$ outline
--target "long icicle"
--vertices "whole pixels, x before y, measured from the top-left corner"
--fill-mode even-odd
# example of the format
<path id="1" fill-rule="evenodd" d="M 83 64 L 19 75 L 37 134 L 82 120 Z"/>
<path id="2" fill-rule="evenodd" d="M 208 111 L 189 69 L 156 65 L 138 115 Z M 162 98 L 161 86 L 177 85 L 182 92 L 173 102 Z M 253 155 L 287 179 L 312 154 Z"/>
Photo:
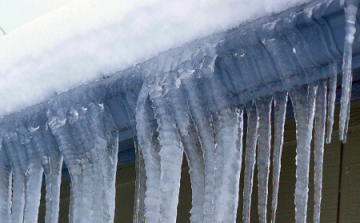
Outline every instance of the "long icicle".
<path id="1" fill-rule="evenodd" d="M 40 202 L 41 192 L 41 188 L 43 173 L 43 169 L 41 164 L 39 155 L 32 142 L 32 138 L 28 130 L 24 121 L 18 123 L 17 133 L 20 145 L 23 150 L 25 150 L 26 156 L 26 160 L 28 160 L 28 165 L 25 174 L 26 183 L 25 192 L 26 197 L 25 198 L 24 223 L 30 223 L 38 221 L 38 214 Z"/>
<path id="2" fill-rule="evenodd" d="M 235 222 L 236 220 L 238 203 L 239 185 L 242 160 L 242 147 L 243 125 L 243 108 L 233 108 L 229 109 L 224 109 L 220 114 L 217 135 L 218 150 L 223 150 L 223 162 L 222 170 L 217 177 L 218 177 L 219 186 L 218 191 L 215 197 L 215 222 L 221 223 L 222 222 Z M 218 166 L 221 163 L 217 163 Z"/>
<path id="3" fill-rule="evenodd" d="M 17 146 L 15 142 L 17 137 L 16 133 L 12 131 L 5 133 L 3 140 L 5 148 L 9 157 L 9 159 L 13 168 L 13 174 L 12 176 L 13 180 L 12 197 L 11 218 L 11 222 L 15 223 L 16 222 L 23 222 L 24 213 L 25 199 L 25 180 L 24 171 L 23 171 L 25 163 L 21 162 L 19 156 Z"/>
<path id="4" fill-rule="evenodd" d="M 80 152 L 80 147 L 77 140 L 75 140 L 72 138 L 70 122 L 67 118 L 66 112 L 63 109 L 59 104 L 55 104 L 54 108 L 48 110 L 47 114 L 48 120 L 48 124 L 50 128 L 52 133 L 56 138 L 59 145 L 59 149 L 64 157 L 64 162 L 66 163 L 70 176 L 72 185 L 71 186 L 71 190 L 69 212 L 69 222 L 84 222 L 81 220 L 87 220 L 87 218 L 83 218 L 81 211 L 84 208 L 82 203 L 84 202 L 83 199 L 84 194 L 82 189 L 83 185 L 83 172 L 85 168 L 90 168 L 90 166 L 84 166 L 83 160 L 82 156 Z M 88 210 L 91 208 L 87 207 L 85 208 Z"/>
<path id="5" fill-rule="evenodd" d="M 214 196 L 215 189 L 214 185 L 215 179 L 215 170 L 214 166 L 215 158 L 215 143 L 212 126 L 206 114 L 207 114 L 202 95 L 201 90 L 200 92 L 196 83 L 196 78 L 187 78 L 183 80 L 183 85 L 185 93 L 186 93 L 190 109 L 195 126 L 199 135 L 199 140 L 204 154 L 205 170 L 205 187 L 204 218 L 204 222 L 211 222 L 214 220 L 212 219 L 214 208 Z"/>
<path id="6" fill-rule="evenodd" d="M 11 199 L 12 177 L 12 169 L 10 161 L 7 153 L 4 147 L 3 146 L 2 139 L 0 139 L 0 189 L 1 187 L 0 194 L 0 222 L 11 222 L 11 217 L 10 219 L 11 211 Z"/>
<path id="7" fill-rule="evenodd" d="M 296 137 L 297 137 L 296 160 L 296 178 L 295 201 L 296 211 L 295 215 L 296 223 L 305 223 L 307 216 L 307 211 L 309 175 L 310 156 L 312 135 L 315 105 L 316 87 L 311 85 L 306 85 L 293 89 L 290 93 L 293 106 L 297 132 Z"/>
<path id="8" fill-rule="evenodd" d="M 220 87 L 220 83 L 216 78 L 212 78 L 209 82 L 209 87 L 204 91 L 207 96 L 207 104 L 211 107 L 216 108 L 216 112 L 213 116 L 215 126 L 217 147 L 216 148 L 216 159 L 215 204 L 215 209 L 214 220 L 219 223 L 224 222 L 235 222 L 237 213 L 239 185 L 242 160 L 242 152 L 243 110 L 235 108 L 226 108 L 227 104 L 227 99 L 225 96 L 224 89 Z"/>
<path id="9" fill-rule="evenodd" d="M 145 217 L 148 222 L 152 222 L 156 223 L 160 222 L 161 217 L 160 214 L 161 203 L 160 180 L 160 157 L 157 151 L 156 145 L 153 141 L 154 130 L 151 123 L 151 118 L 149 114 L 150 106 L 147 106 L 147 102 L 148 90 L 147 83 L 145 83 L 139 95 L 136 108 L 136 127 L 139 146 L 142 150 L 144 159 L 144 163 L 146 168 L 146 196 L 144 201 L 145 205 Z"/>
<path id="10" fill-rule="evenodd" d="M 271 143 L 271 113 L 272 97 L 265 98 L 260 98 L 256 100 L 256 106 L 259 123 L 258 138 L 258 154 L 257 158 L 258 192 L 258 204 L 259 222 L 263 223 L 267 223 L 267 210 L 268 190 L 268 186 L 270 165 Z"/>
<path id="11" fill-rule="evenodd" d="M 90 133 L 85 133 L 90 131 L 88 127 L 84 124 L 85 120 L 85 116 L 79 113 L 78 105 L 74 104 L 70 107 L 68 114 L 69 119 L 68 126 L 69 127 L 68 131 L 73 141 L 73 145 L 77 143 L 76 149 L 78 153 L 76 162 L 79 162 L 77 168 L 79 168 L 80 172 L 76 177 L 78 182 L 79 182 L 78 187 L 80 191 L 81 196 L 78 197 L 80 202 L 76 208 L 78 210 L 74 212 L 76 214 L 77 220 L 76 222 L 90 222 L 93 218 L 96 222 L 98 219 L 97 210 L 95 212 L 94 209 L 95 203 L 93 198 L 99 196 L 95 196 L 99 193 L 98 189 L 96 192 L 94 191 L 95 187 L 99 186 L 100 182 L 96 168 L 94 168 L 94 159 L 91 153 L 91 149 L 94 145 L 93 141 L 93 137 L 86 137 Z M 91 215 L 86 215 L 89 211 Z M 99 210 L 103 209 L 102 207 L 97 209 Z"/>
<path id="12" fill-rule="evenodd" d="M 346 22 L 345 27 L 345 33 L 346 33 L 344 46 L 343 61 L 343 65 L 342 67 L 343 71 L 342 84 L 341 107 L 339 124 L 339 128 L 340 140 L 346 143 L 347 128 L 349 122 L 350 116 L 350 105 L 351 95 L 352 73 L 352 46 L 354 41 L 356 30 L 355 25 L 359 2 L 358 0 L 345 0 L 345 18 Z"/>
<path id="13" fill-rule="evenodd" d="M 335 107 L 336 94 L 337 82 L 337 66 L 336 64 L 332 64 L 331 66 L 330 64 L 330 69 L 331 75 L 329 79 L 328 80 L 328 107 L 327 126 L 326 139 L 326 143 L 330 143 L 331 141 L 332 134 L 333 130 L 334 117 Z"/>
<path id="14" fill-rule="evenodd" d="M 46 208 L 45 223 L 57 223 L 59 215 L 60 195 L 61 175 L 62 169 L 63 157 L 58 149 L 58 145 L 54 137 L 50 132 L 46 124 L 39 126 L 31 126 L 30 130 L 32 133 L 34 146 L 37 150 L 41 158 L 41 162 L 44 170 L 45 175 L 46 191 Z"/>
<path id="15" fill-rule="evenodd" d="M 258 132 L 258 128 L 259 124 L 256 112 L 256 106 L 251 102 L 246 105 L 247 115 L 248 120 L 247 123 L 246 149 L 245 156 L 245 172 L 244 179 L 243 202 L 243 223 L 250 223 L 251 198 L 253 188 L 253 184 L 254 170 L 256 159 L 256 148 Z"/>
<path id="16" fill-rule="evenodd" d="M 149 92 L 150 98 L 154 106 L 154 112 L 158 127 L 157 129 L 159 133 L 158 139 L 161 148 L 159 154 L 161 158 L 160 162 L 161 166 L 160 189 L 162 194 L 161 215 L 161 222 L 171 223 L 176 222 L 178 199 L 181 174 L 181 169 L 183 154 L 183 145 L 180 139 L 180 136 L 176 128 L 176 123 L 172 113 L 169 110 L 168 106 L 165 102 L 164 98 L 165 92 L 164 88 L 165 84 L 161 87 L 162 83 L 161 77 L 155 76 L 153 80 L 150 83 Z M 169 81 L 167 78 L 165 81 Z"/>
<path id="17" fill-rule="evenodd" d="M 134 206 L 133 223 L 144 223 L 145 221 L 145 205 L 144 200 L 145 202 L 146 182 L 146 173 L 145 164 L 142 151 L 137 141 L 137 139 L 134 139 L 135 155 L 136 155 L 135 160 L 136 178 L 135 189 Z"/>
<path id="18" fill-rule="evenodd" d="M 171 108 L 175 118 L 184 147 L 185 154 L 188 162 L 189 170 L 192 192 L 192 208 L 190 212 L 191 214 L 190 220 L 194 223 L 204 221 L 204 214 L 203 209 L 205 198 L 205 167 L 202 148 L 198 144 L 199 136 L 194 123 L 193 118 L 191 115 L 189 106 L 187 101 L 183 93 L 182 88 L 176 88 L 168 91 L 166 99 Z"/>
<path id="19" fill-rule="evenodd" d="M 144 159 L 142 149 L 139 144 L 137 136 L 134 137 L 135 159 L 135 170 L 136 174 L 135 187 L 134 200 L 133 219 L 133 223 L 145 223 L 145 203 L 146 181 L 146 172 Z M 125 107 L 127 117 L 130 121 L 131 125 L 130 126 L 133 131 L 136 132 L 136 121 L 133 121 L 136 116 L 135 114 L 136 110 L 136 106 L 138 98 L 132 96 L 138 94 L 133 94 L 133 89 L 124 89 L 125 93 L 125 98 L 122 94 L 115 96 L 115 97 L 119 104 Z"/>
<path id="20" fill-rule="evenodd" d="M 93 103 L 88 106 L 87 112 L 88 120 L 91 129 L 94 129 L 93 133 L 94 143 L 95 145 L 92 151 L 93 157 L 96 157 L 97 168 L 100 173 L 99 177 L 105 187 L 100 192 L 100 199 L 102 200 L 103 208 L 102 213 L 100 213 L 101 221 L 105 223 L 109 223 L 114 222 L 115 206 L 115 185 L 118 160 L 118 132 L 106 105 L 102 103 Z"/>
<path id="21" fill-rule="evenodd" d="M 272 202 L 272 206 L 271 223 L 275 223 L 276 218 L 276 214 L 278 202 L 279 185 L 281 168 L 281 162 L 283 146 L 284 138 L 284 127 L 286 115 L 286 110 L 288 98 L 288 92 L 284 93 L 279 93 L 275 94 L 274 99 L 274 113 L 275 119 L 274 123 L 275 133 L 274 137 L 273 158 L 273 179 Z"/>
<path id="22" fill-rule="evenodd" d="M 327 91 L 327 86 L 325 81 L 319 82 L 316 98 L 315 119 L 314 152 L 314 187 L 315 185 L 314 192 L 314 223 L 319 223 L 320 221 L 321 204 L 322 194 L 323 165 L 324 147 L 325 130 L 326 114 L 326 107 L 327 99 L 326 95 Z"/>

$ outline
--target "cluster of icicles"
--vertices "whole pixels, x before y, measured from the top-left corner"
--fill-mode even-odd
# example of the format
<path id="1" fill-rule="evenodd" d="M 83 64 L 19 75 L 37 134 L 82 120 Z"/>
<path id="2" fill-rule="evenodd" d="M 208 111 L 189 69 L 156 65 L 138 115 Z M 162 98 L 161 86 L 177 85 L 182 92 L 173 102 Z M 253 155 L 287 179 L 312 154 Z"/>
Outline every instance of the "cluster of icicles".
<path id="1" fill-rule="evenodd" d="M 46 112 L 39 112 L 30 117 L 20 117 L 12 125 L 8 125 L 6 131 L 1 133 L 0 163 L 0 223 L 18 223 L 23 222 L 34 223 L 38 221 L 38 212 L 40 200 L 43 175 L 45 180 L 46 194 L 46 213 L 45 222 L 49 223 L 58 222 L 61 178 L 63 161 L 64 161 L 71 177 L 71 183 L 70 222 L 113 222 L 115 205 L 115 177 L 117 168 L 118 134 L 111 117 L 103 104 L 91 103 L 85 106 L 80 103 L 74 104 L 66 111 L 61 105 L 67 102 L 59 101 Z M 48 122 L 38 122 L 44 119 Z"/>
<path id="2" fill-rule="evenodd" d="M 245 162 L 242 222 L 250 222 L 251 198 L 255 165 L 258 171 L 258 210 L 260 222 L 267 223 L 268 189 L 272 185 L 271 222 L 275 222 L 278 198 L 285 119 L 289 95 L 292 104 L 297 131 L 296 182 L 295 199 L 297 223 L 306 223 L 309 185 L 309 170 L 312 138 L 314 133 L 314 222 L 320 222 L 324 142 L 331 142 L 337 82 L 337 65 L 329 65 L 327 71 L 331 73 L 329 79 L 294 87 L 288 92 L 280 92 L 270 96 L 255 99 L 241 106 L 229 107 L 224 89 L 214 74 L 214 63 L 216 51 L 203 52 L 198 71 L 184 67 L 175 72 L 171 69 L 158 75 L 149 68 L 139 95 L 125 96 L 128 112 L 134 115 L 137 123 L 133 126 L 137 133 L 136 148 L 136 163 L 137 171 L 134 215 L 133 222 L 166 223 L 176 222 L 182 160 L 185 153 L 189 167 L 192 195 L 191 223 L 235 222 L 237 217 L 239 184 L 242 162 Z M 69 103 L 66 97 L 54 99 L 51 107 L 24 117 L 16 117 L 8 122 L 5 130 L 1 131 L 0 156 L 0 223 L 37 222 L 43 175 L 46 187 L 46 223 L 58 222 L 60 189 L 63 160 L 71 176 L 71 195 L 69 221 L 77 223 L 100 222 L 113 222 L 115 210 L 115 178 L 117 166 L 118 133 L 106 103 L 97 95 L 79 95 Z M 357 2 L 348 1 L 346 8 L 346 38 L 344 50 L 341 107 L 339 128 L 340 140 L 345 141 L 349 122 L 351 85 L 351 59 L 357 9 Z M 273 183 L 269 183 L 269 165 L 273 165 Z M 271 146 L 272 130 L 272 120 L 274 124 L 274 142 Z M 247 126 L 245 146 L 243 144 L 244 126 Z"/>
<path id="3" fill-rule="evenodd" d="M 210 78 L 202 92 L 196 85 L 196 77 L 181 80 L 181 89 L 171 88 L 177 81 L 170 78 L 158 77 L 152 79 L 144 85 L 138 101 L 136 114 L 139 158 L 138 163 L 138 182 L 145 181 L 144 185 L 139 185 L 137 193 L 137 205 L 135 209 L 135 222 L 176 222 L 176 216 L 183 153 L 185 153 L 189 166 L 192 194 L 191 222 L 235 222 L 237 215 L 239 184 L 243 153 L 244 111 L 246 109 L 247 123 L 245 153 L 245 163 L 243 197 L 243 222 L 250 222 L 251 196 L 253 188 L 254 168 L 257 163 L 258 176 L 258 204 L 259 222 L 267 222 L 267 212 L 269 173 L 271 162 L 273 166 L 272 222 L 275 222 L 279 187 L 284 128 L 289 93 L 278 93 L 273 96 L 259 98 L 240 107 L 222 108 L 226 99 L 215 79 Z M 321 201 L 323 160 L 326 118 L 328 127 L 327 134 L 327 143 L 331 140 L 336 92 L 336 67 L 331 65 L 332 78 L 312 84 L 295 87 L 289 92 L 297 125 L 296 188 L 295 194 L 296 222 L 306 222 L 307 214 L 309 174 L 311 144 L 314 128 L 315 195 L 314 222 L 319 222 Z M 275 139 L 271 147 L 271 127 L 272 111 L 274 115 Z M 208 107 L 215 107 L 216 113 L 209 113 Z M 152 124 L 152 117 L 156 118 L 156 125 Z M 146 99 L 149 94 L 150 104 Z M 271 149 L 273 154 L 271 161 Z"/>

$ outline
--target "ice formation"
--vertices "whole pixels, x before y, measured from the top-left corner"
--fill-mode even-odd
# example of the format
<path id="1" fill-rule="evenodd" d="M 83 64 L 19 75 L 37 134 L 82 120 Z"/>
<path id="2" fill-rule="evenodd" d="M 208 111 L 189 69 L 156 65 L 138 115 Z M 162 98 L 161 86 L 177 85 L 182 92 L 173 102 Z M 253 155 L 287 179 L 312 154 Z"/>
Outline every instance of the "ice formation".
<path id="1" fill-rule="evenodd" d="M 0 222 L 37 222 L 43 176 L 46 190 L 46 223 L 58 223 L 61 176 L 64 162 L 71 179 L 70 222 L 113 222 L 115 211 L 115 177 L 118 163 L 119 139 L 122 129 L 130 129 L 135 132 L 136 170 L 135 200 L 133 222 L 167 223 L 176 222 L 182 164 L 184 155 L 188 162 L 192 194 L 191 223 L 236 222 L 240 195 L 242 195 L 242 222 L 251 222 L 252 192 L 257 189 L 259 222 L 268 222 L 267 211 L 271 209 L 271 222 L 275 223 L 280 188 L 281 161 L 284 138 L 284 127 L 288 109 L 292 106 L 297 130 L 295 203 L 296 207 L 295 222 L 304 223 L 307 218 L 310 166 L 310 156 L 314 152 L 314 222 L 320 222 L 324 144 L 331 141 L 337 85 L 337 66 L 343 61 L 343 75 L 340 120 L 340 139 L 345 141 L 349 120 L 350 107 L 352 46 L 356 35 L 355 24 L 358 1 L 349 0 L 344 3 L 346 22 L 344 48 L 342 53 L 335 47 L 327 25 L 322 20 L 327 8 L 334 7 L 334 1 L 324 1 L 307 5 L 296 12 L 272 17 L 269 21 L 259 20 L 251 25 L 212 35 L 160 54 L 146 61 L 119 71 L 111 77 L 79 86 L 37 105 L 1 117 L 0 146 Z M 304 31 L 296 26 L 301 22 L 314 27 L 317 35 L 321 37 L 310 41 L 320 41 L 316 50 L 311 49 Z M 253 185 L 256 167 L 258 185 Z M 240 177 L 244 178 L 244 187 L 240 189 Z M 273 192 L 270 203 L 269 188 L 270 184 Z M 17 101 L 8 111 L 17 108 Z M 269 182 L 272 164 L 272 182 Z M 23 65 L 18 71 L 29 67 Z M 154 50 L 148 56 L 159 52 Z"/>

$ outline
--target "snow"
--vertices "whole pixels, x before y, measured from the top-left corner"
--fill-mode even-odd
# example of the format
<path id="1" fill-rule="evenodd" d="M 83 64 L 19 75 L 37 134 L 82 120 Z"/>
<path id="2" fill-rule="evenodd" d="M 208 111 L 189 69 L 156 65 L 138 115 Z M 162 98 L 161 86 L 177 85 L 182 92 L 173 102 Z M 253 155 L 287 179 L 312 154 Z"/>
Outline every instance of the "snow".
<path id="1" fill-rule="evenodd" d="M 100 79 L 105 75 L 110 75 L 117 71 L 147 60 L 166 50 L 180 46 L 190 41 L 232 28 L 244 22 L 263 16 L 268 15 L 305 2 L 310 0 L 258 0 L 254 1 L 238 0 L 215 0 L 211 1 L 175 0 L 170 1 L 162 0 L 136 0 L 132 1 L 98 0 L 81 0 L 72 2 L 15 30 L 0 38 L 0 98 L 2 102 L 0 108 L 0 115 L 5 115 L 46 100 L 53 96 L 85 83 Z"/>

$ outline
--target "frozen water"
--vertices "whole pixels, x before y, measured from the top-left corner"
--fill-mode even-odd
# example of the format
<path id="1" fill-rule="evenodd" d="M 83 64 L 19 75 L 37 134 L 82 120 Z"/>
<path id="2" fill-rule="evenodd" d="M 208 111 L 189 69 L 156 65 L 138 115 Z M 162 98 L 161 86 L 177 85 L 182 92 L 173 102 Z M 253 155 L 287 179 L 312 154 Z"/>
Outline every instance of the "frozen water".
<path id="1" fill-rule="evenodd" d="M 331 142 L 331 137 L 333 129 L 334 118 L 335 108 L 336 93 L 337 83 L 337 69 L 336 64 L 333 64 L 330 68 L 331 76 L 328 81 L 328 97 L 327 95 L 328 101 L 328 106 L 327 111 L 328 109 L 327 125 L 326 142 L 329 143 Z"/>
<path id="2" fill-rule="evenodd" d="M 306 85 L 294 89 L 290 92 L 291 100 L 293 105 L 294 113 L 296 124 L 297 131 L 296 135 L 297 139 L 296 158 L 296 182 L 295 197 L 296 215 L 295 217 L 296 223 L 306 222 L 307 214 L 307 208 L 309 185 L 309 176 L 310 156 L 313 125 L 314 118 L 315 100 L 317 87 L 313 85 Z"/>
<path id="3" fill-rule="evenodd" d="M 272 165 L 273 167 L 273 181 L 272 206 L 271 223 L 275 223 L 277 206 L 278 204 L 278 200 L 279 186 L 281 166 L 281 161 L 284 138 L 284 127 L 286 115 L 286 111 L 288 98 L 288 92 L 275 94 L 274 99 L 274 117 L 275 115 L 274 125 L 275 131 L 274 136 L 273 159 Z"/>
<path id="4" fill-rule="evenodd" d="M 46 188 L 46 213 L 45 222 L 48 223 L 58 222 L 59 208 L 60 189 L 61 179 L 61 175 L 63 159 L 62 155 L 58 149 L 58 145 L 54 137 L 50 132 L 50 129 L 45 125 L 38 126 L 34 126 L 30 125 L 30 131 L 33 138 L 34 147 L 35 147 L 39 155 L 43 169 L 44 169 Z"/>
<path id="5" fill-rule="evenodd" d="M 61 175 L 64 161 L 71 177 L 70 222 L 110 223 L 114 221 L 115 207 L 115 178 L 117 167 L 119 130 L 131 129 L 135 132 L 136 168 L 135 200 L 133 221 L 139 223 L 149 222 L 160 223 L 176 222 L 181 173 L 184 153 L 188 163 L 192 193 L 191 223 L 236 222 L 239 194 L 243 193 L 242 214 L 243 222 L 250 222 L 251 198 L 254 187 L 254 169 L 257 164 L 259 222 L 267 222 L 269 175 L 271 162 L 273 171 L 271 221 L 275 223 L 280 187 L 281 163 L 288 92 L 291 98 L 297 129 L 295 205 L 296 209 L 296 222 L 306 222 L 307 212 L 312 134 L 314 128 L 314 222 L 320 222 L 325 126 L 327 127 L 326 142 L 330 143 L 333 126 L 337 81 L 337 63 L 332 51 L 327 52 L 333 60 L 320 68 L 323 61 L 310 54 L 311 50 L 298 32 L 292 32 L 296 15 L 292 15 L 281 21 L 275 21 L 259 28 L 266 29 L 266 35 L 258 30 L 243 42 L 243 30 L 240 36 L 220 34 L 208 38 L 205 43 L 200 40 L 157 56 L 148 61 L 119 72 L 121 75 L 79 87 L 54 97 L 47 103 L 43 103 L 29 109 L 3 117 L 0 138 L 0 222 L 37 222 L 41 187 L 44 174 L 46 193 L 46 223 L 58 223 Z M 343 82 L 340 121 L 341 140 L 345 141 L 349 120 L 351 81 L 351 50 L 355 31 L 354 20 L 357 8 L 356 1 L 348 0 L 346 4 L 346 36 L 343 59 Z M 173 41 L 162 39 L 164 45 L 143 41 L 135 39 L 144 54 L 138 57 L 138 52 L 130 53 L 125 48 L 120 57 L 115 57 L 100 66 L 91 67 L 83 73 L 95 71 L 95 76 L 79 77 L 81 81 L 59 86 L 59 92 L 65 91 L 98 75 L 133 65 L 175 45 Z M 57 68 L 67 60 L 42 62 L 45 57 L 41 54 L 34 59 L 43 70 L 39 71 L 23 61 L 19 63 L 17 69 L 8 68 L 9 74 L 2 77 L 13 79 L 25 69 L 31 72 L 44 72 L 54 67 L 55 73 L 65 71 Z M 124 10 L 130 13 L 151 9 L 162 2 L 154 0 L 144 5 L 137 1 Z M 33 94 L 40 94 L 43 101 L 55 91 L 47 85 Z M 8 108 L 0 108 L 0 112 L 16 110 L 23 99 L 13 103 L 5 103 Z M 178 24 L 178 15 L 171 12 L 165 12 L 161 20 L 175 17 L 169 24 Z M 215 1 L 214 5 L 204 11 L 209 12 L 219 4 L 228 9 L 231 1 Z M 303 15 L 306 21 L 317 16 L 315 8 L 311 8 Z M 239 186 L 242 162 L 244 162 L 244 187 L 241 192 Z M 129 60 L 121 64 L 105 67 L 125 55 Z M 194 34 L 198 37 L 212 33 L 213 27 Z M 203 16 L 182 8 L 184 15 Z M 244 157 L 243 144 L 244 125 L 247 129 Z M 180 26 L 178 35 L 187 35 L 192 29 L 183 32 L 184 27 Z M 283 26 L 285 33 L 274 32 L 276 26 Z M 68 75 L 83 69 L 79 67 L 66 67 L 72 70 Z M 270 144 L 272 124 L 274 128 L 274 145 Z M 100 48 L 98 52 L 101 57 L 109 47 Z M 260 37 L 261 46 L 251 44 Z M 108 55 L 118 55 L 116 50 L 109 50 Z M 29 101 L 24 107 L 35 102 L 30 94 Z M 205 5 L 193 2 L 198 10 Z M 176 45 L 194 37 L 187 36 Z M 113 32 L 99 27 L 100 32 L 108 31 Z M 143 6 L 134 10 L 137 3 Z M 129 42 L 128 49 L 135 49 Z M 156 23 L 158 18 L 148 23 Z M 152 45 L 150 50 L 144 46 Z M 295 76 L 300 71 L 305 73 Z M 0 80 L 0 85 L 7 85 Z M 98 36 L 94 34 L 95 43 Z"/>
<path id="6" fill-rule="evenodd" d="M 247 117 L 248 117 L 247 126 L 246 147 L 245 158 L 245 174 L 244 178 L 243 201 L 243 222 L 250 223 L 251 198 L 253 187 L 254 170 L 255 166 L 256 158 L 256 146 L 258 138 L 258 132 L 259 122 L 256 108 L 254 103 L 251 102 L 246 105 Z"/>
<path id="7" fill-rule="evenodd" d="M 158 153 L 158 143 L 154 140 L 153 136 L 154 132 L 154 128 L 151 122 L 151 117 L 148 111 L 151 110 L 147 100 L 148 90 L 146 84 L 144 84 L 139 96 L 136 113 L 137 125 L 136 125 L 138 141 L 139 141 L 139 148 L 142 149 L 144 160 L 146 176 L 146 188 L 144 204 L 145 204 L 145 218 L 150 222 L 160 222 L 161 217 L 160 214 L 161 204 L 160 177 L 160 157 Z"/>
<path id="8" fill-rule="evenodd" d="M 315 187 L 314 192 L 314 222 L 320 223 L 321 202 L 322 196 L 323 162 L 324 151 L 325 129 L 326 115 L 327 93 L 327 87 L 326 82 L 323 81 L 319 83 L 317 91 L 315 112 L 314 143 L 314 183 Z"/>
<path id="9" fill-rule="evenodd" d="M 192 192 L 192 200 L 191 219 L 190 217 L 191 222 L 204 222 L 204 216 L 203 207 L 205 200 L 205 167 L 203 155 L 203 152 L 201 148 L 198 143 L 199 137 L 193 118 L 190 112 L 190 108 L 186 99 L 183 94 L 183 90 L 176 88 L 177 80 L 175 77 L 170 84 L 174 85 L 174 89 L 168 91 L 167 95 L 166 100 L 169 105 L 171 110 L 174 115 L 176 121 L 176 125 L 179 130 L 189 168 L 189 170 Z"/>
<path id="10" fill-rule="evenodd" d="M 6 151 L 3 147 L 1 141 L 0 150 L 0 202 L 0 222 L 11 222 L 10 218 L 11 210 L 11 199 L 12 177 L 12 167 L 8 156 Z"/>
<path id="11" fill-rule="evenodd" d="M 160 157 L 160 188 L 162 200 L 161 207 L 161 222 L 176 222 L 178 197 L 181 174 L 181 167 L 183 155 L 183 145 L 180 139 L 180 136 L 176 127 L 176 122 L 174 117 L 165 101 L 164 96 L 168 90 L 168 86 L 171 78 L 164 77 L 159 75 L 154 74 L 149 79 L 149 95 L 154 108 L 154 114 L 158 125 L 157 130 L 159 134 L 158 138 L 160 149 L 159 153 Z"/>
<path id="12" fill-rule="evenodd" d="M 359 1 L 355 0 L 345 0 L 345 23 L 346 21 L 345 30 L 346 34 L 345 38 L 343 60 L 343 65 L 342 67 L 343 71 L 342 84 L 341 107 L 340 113 L 339 128 L 340 140 L 346 143 L 346 138 L 347 132 L 350 116 L 350 106 L 351 94 L 352 72 L 352 46 L 354 41 L 356 29 L 355 24 L 356 17 L 358 9 Z"/>
<path id="13" fill-rule="evenodd" d="M 267 221 L 267 208 L 268 190 L 268 186 L 270 166 L 271 140 L 271 118 L 272 96 L 267 98 L 261 98 L 256 100 L 256 106 L 259 124 L 258 137 L 257 167 L 258 173 L 258 204 L 259 222 L 266 223 Z"/>

